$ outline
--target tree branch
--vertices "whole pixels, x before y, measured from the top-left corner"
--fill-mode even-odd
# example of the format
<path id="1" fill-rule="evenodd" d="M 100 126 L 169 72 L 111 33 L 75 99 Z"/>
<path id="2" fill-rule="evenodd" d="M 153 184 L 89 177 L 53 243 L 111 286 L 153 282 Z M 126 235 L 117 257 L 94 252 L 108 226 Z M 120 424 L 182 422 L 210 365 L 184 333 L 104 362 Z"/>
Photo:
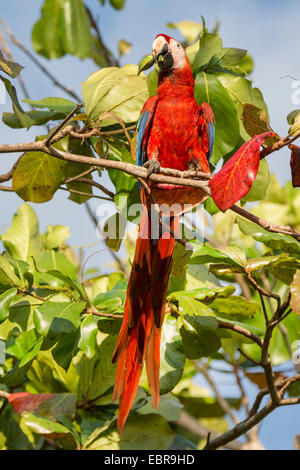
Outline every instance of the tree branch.
<path id="1" fill-rule="evenodd" d="M 27 143 L 8 144 L 0 145 L 0 153 L 8 153 L 34 151 L 41 151 L 65 161 L 69 161 L 89 165 L 89 166 L 119 170 L 136 177 L 154 183 L 165 183 L 175 185 L 183 185 L 187 187 L 201 189 L 209 196 L 211 196 L 209 185 L 209 180 L 212 174 L 195 171 L 185 171 L 181 172 L 177 170 L 166 168 L 161 168 L 160 174 L 152 174 L 148 179 L 148 174 L 145 168 L 129 163 L 100 158 L 96 159 L 91 157 L 65 152 L 54 148 L 49 142 L 49 137 L 44 140 Z M 274 224 L 270 222 L 263 220 L 239 206 L 234 205 L 229 209 L 262 227 L 267 231 L 286 234 L 294 237 L 295 239 L 300 240 L 300 233 L 291 227 L 283 225 Z M 68 116 L 58 128 L 62 130 L 56 130 L 51 136 L 51 144 L 58 141 L 73 131 L 73 126 L 67 126 L 61 129 L 67 121 Z M 129 137 L 129 142 L 132 151 L 132 141 Z M 122 126 L 121 122 L 118 118 L 117 120 Z M 110 117 L 114 116 L 111 112 Z M 48 145 L 45 144 L 48 139 Z M 102 115 L 101 119 L 106 116 Z M 201 178 L 199 179 L 191 179 L 193 178 Z"/>

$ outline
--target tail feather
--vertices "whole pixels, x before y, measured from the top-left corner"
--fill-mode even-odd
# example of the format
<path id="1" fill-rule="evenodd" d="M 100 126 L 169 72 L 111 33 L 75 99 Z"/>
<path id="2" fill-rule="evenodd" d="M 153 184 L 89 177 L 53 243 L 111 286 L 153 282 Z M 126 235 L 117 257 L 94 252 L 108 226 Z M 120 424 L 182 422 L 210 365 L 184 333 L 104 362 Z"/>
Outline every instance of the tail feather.
<path id="1" fill-rule="evenodd" d="M 152 405 L 155 409 L 158 408 L 159 403 L 160 399 L 159 388 L 159 378 L 160 356 L 160 346 L 161 332 L 161 328 L 157 328 L 153 322 L 151 333 L 148 344 L 146 356 L 146 369 L 148 382 L 150 389 L 151 394 L 153 398 L 152 401 Z"/>
<path id="2" fill-rule="evenodd" d="M 113 401 L 119 398 L 119 407 L 118 426 L 121 433 L 122 431 L 136 394 L 143 368 L 144 362 L 146 362 L 146 371 L 150 389 L 153 399 L 153 406 L 157 408 L 159 401 L 159 376 L 161 328 L 164 314 L 166 297 L 175 242 L 172 236 L 164 232 L 158 240 L 151 240 L 150 235 L 151 231 L 148 210 L 146 205 L 143 212 L 137 242 L 135 256 L 129 281 L 122 325 L 119 336 L 113 356 L 113 362 L 118 361 L 113 397 Z M 174 220 L 170 226 L 174 231 Z"/>

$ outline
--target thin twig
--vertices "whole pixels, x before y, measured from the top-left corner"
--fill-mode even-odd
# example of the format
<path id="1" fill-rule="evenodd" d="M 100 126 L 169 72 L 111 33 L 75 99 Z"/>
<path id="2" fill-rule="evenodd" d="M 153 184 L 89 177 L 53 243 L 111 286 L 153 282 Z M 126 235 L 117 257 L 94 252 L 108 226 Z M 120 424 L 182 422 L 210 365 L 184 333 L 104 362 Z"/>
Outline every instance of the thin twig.
<path id="1" fill-rule="evenodd" d="M 78 111 L 83 107 L 82 103 L 78 103 L 74 108 L 63 120 L 59 125 L 54 128 L 54 129 L 50 134 L 45 141 L 45 146 L 50 146 L 50 145 L 53 141 L 54 138 L 62 129 L 76 113 Z"/>
<path id="2" fill-rule="evenodd" d="M 262 366 L 261 362 L 258 361 L 252 358 L 247 354 L 240 348 L 238 348 L 237 351 L 241 353 L 240 354 L 244 356 L 246 359 L 254 364 L 259 365 L 257 366 Z"/>
<path id="3" fill-rule="evenodd" d="M 182 427 L 197 436 L 203 439 L 207 439 L 208 433 L 210 433 L 210 439 L 214 439 L 221 435 L 212 430 L 202 424 L 197 420 L 186 412 L 182 412 L 179 419 L 176 422 L 177 425 Z M 243 443 L 236 441 L 225 443 L 224 447 L 231 450 L 241 450 L 243 447 Z"/>
<path id="4" fill-rule="evenodd" d="M 70 88 L 63 84 L 59 81 L 57 79 L 27 48 L 17 39 L 3 19 L 0 19 L 0 23 L 1 23 L 6 33 L 14 45 L 21 49 L 26 56 L 43 72 L 53 83 L 56 86 L 74 98 L 78 102 L 80 101 L 80 97 Z"/>
<path id="5" fill-rule="evenodd" d="M 92 179 L 87 178 L 83 177 L 80 177 L 75 180 L 73 178 L 73 181 L 75 181 L 79 183 L 82 183 L 91 185 L 97 188 L 103 192 L 110 197 L 110 201 L 111 199 L 113 202 L 115 194 L 104 187 L 104 186 L 97 182 Z M 68 179 L 64 181 L 66 184 L 70 183 L 70 181 Z"/>
<path id="6" fill-rule="evenodd" d="M 4 53 L 11 61 L 15 62 L 14 58 L 9 49 L 6 42 L 1 30 L 0 31 L 0 41 L 1 47 Z M 18 80 L 24 96 L 27 99 L 31 98 L 30 97 L 24 82 L 21 75 L 21 72 L 20 72 L 17 77 L 17 81 Z M 33 109 L 33 107 L 34 106 L 30 105 L 31 109 Z"/>
<path id="7" fill-rule="evenodd" d="M 61 186 L 60 185 L 58 189 L 72 193 L 86 197 L 91 198 L 95 198 L 111 202 L 113 202 L 113 199 L 97 195 L 90 193 L 85 192 L 69 188 L 65 188 Z"/>
<path id="8" fill-rule="evenodd" d="M 261 348 L 262 348 L 263 342 L 261 338 L 250 331 L 239 325 L 234 324 L 219 320 L 218 321 L 218 327 L 220 328 L 229 329 L 234 331 L 252 340 Z"/>
<path id="9" fill-rule="evenodd" d="M 217 387 L 209 373 L 207 367 L 205 366 L 201 367 L 198 363 L 197 361 L 193 361 L 193 363 L 198 371 L 199 372 L 203 375 L 205 379 L 208 383 L 215 394 L 217 402 L 218 402 L 220 406 L 223 410 L 231 419 L 234 424 L 238 424 L 238 420 L 237 418 L 232 411 L 230 406 L 229 404 L 223 397 L 219 392 Z"/>
<path id="10" fill-rule="evenodd" d="M 100 312 L 96 309 L 94 308 L 90 308 L 85 311 L 85 312 L 91 314 L 102 317 L 114 319 L 123 319 L 123 315 L 111 314 Z"/>

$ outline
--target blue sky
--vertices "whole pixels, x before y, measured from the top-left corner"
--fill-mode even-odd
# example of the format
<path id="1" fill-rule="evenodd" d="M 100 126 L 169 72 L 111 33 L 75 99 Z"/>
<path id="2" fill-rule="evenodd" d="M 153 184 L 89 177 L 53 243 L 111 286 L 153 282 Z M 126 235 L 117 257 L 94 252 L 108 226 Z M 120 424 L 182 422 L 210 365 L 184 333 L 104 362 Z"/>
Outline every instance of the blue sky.
<path id="1" fill-rule="evenodd" d="M 286 115 L 296 107 L 292 102 L 292 80 L 283 76 L 290 75 L 300 80 L 299 26 L 300 4 L 298 0 L 265 0 L 229 0 L 225 2 L 220 0 L 201 1 L 195 0 L 127 0 L 125 9 L 118 13 L 108 5 L 102 8 L 99 0 L 87 0 L 86 2 L 99 20 L 100 27 L 107 46 L 116 52 L 119 39 L 124 38 L 133 44 L 132 51 L 123 59 L 123 63 L 137 63 L 146 53 L 150 52 L 153 39 L 158 33 L 168 32 L 180 40 L 180 34 L 167 28 L 166 24 L 186 19 L 200 21 L 203 14 L 210 29 L 218 19 L 221 23 L 220 31 L 225 47 L 232 46 L 248 49 L 255 61 L 254 84 L 261 89 L 268 105 L 272 127 L 284 137 L 287 131 Z M 50 224 L 60 224 L 69 225 L 71 229 L 70 243 L 74 245 L 93 244 L 93 250 L 101 248 L 101 244 L 97 239 L 94 227 L 87 215 L 84 208 L 68 201 L 66 193 L 58 191 L 53 200 L 41 205 L 31 204 L 39 217 L 42 232 Z M 291 448 L 294 434 L 300 431 L 299 418 L 299 411 L 293 408 L 279 410 L 267 418 L 262 427 L 263 442 L 266 446 L 278 449 Z M 30 49 L 30 37 L 32 25 L 38 18 L 42 0 L 1 0 L 1 15 L 20 40 Z M 58 79 L 80 93 L 82 83 L 96 68 L 90 60 L 81 61 L 71 56 L 49 62 L 40 58 Z M 23 77 L 32 99 L 39 99 L 49 96 L 66 96 L 56 87 L 16 48 L 11 48 L 16 60 L 25 66 Z M 1 193 L 0 220 L 0 233 L 11 223 L 12 215 L 23 202 L 18 196 L 8 193 Z M 271 169 L 283 184 L 290 179 L 289 152 L 286 150 L 272 155 L 269 159 Z M 32 141 L 36 134 L 36 128 L 27 131 L 9 129 L 0 121 L 0 143 Z M 0 172 L 4 174 L 12 165 L 16 156 L 2 154 L 0 164 Z M 109 262 L 108 257 L 104 254 L 94 257 L 94 262 L 101 264 Z M 8 101 L 6 105 L 0 105 L 0 112 L 12 110 Z M 90 205 L 96 210 L 98 202 L 95 198 Z"/>

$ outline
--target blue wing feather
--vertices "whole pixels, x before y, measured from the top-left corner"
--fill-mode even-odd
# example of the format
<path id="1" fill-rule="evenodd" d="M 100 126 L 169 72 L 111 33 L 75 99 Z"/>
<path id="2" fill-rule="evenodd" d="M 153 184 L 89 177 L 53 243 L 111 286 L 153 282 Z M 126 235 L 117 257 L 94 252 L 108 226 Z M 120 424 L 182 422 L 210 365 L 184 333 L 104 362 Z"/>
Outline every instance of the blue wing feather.
<path id="1" fill-rule="evenodd" d="M 209 130 L 209 150 L 207 158 L 208 162 L 210 160 L 213 148 L 215 133 L 215 127 L 214 123 L 210 121 L 208 124 Z"/>
<path id="2" fill-rule="evenodd" d="M 141 115 L 139 119 L 137 127 L 136 142 L 136 161 L 138 166 L 142 166 L 145 162 L 145 154 L 144 156 L 145 151 L 143 151 L 143 139 L 148 122 L 151 116 L 151 112 L 149 111 L 144 111 Z"/>

